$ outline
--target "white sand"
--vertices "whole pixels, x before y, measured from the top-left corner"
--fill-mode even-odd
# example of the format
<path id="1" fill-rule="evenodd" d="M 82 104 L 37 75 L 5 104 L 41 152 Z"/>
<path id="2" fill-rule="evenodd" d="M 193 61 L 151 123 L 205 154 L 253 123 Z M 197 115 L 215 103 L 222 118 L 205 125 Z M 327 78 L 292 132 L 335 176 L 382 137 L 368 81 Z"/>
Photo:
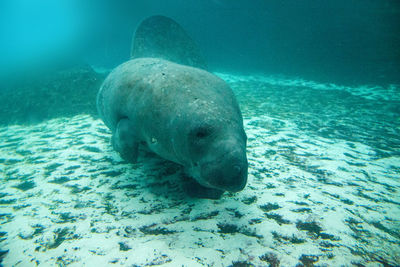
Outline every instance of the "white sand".
<path id="1" fill-rule="evenodd" d="M 295 122 L 262 114 L 251 116 L 245 113 L 245 126 L 248 137 L 249 181 L 244 191 L 234 194 L 225 193 L 220 200 L 191 199 L 185 195 L 180 185 L 181 172 L 175 165 L 146 155 L 136 164 L 127 164 L 113 151 L 109 142 L 110 134 L 102 122 L 85 115 L 56 119 L 31 126 L 13 126 L 0 128 L 0 214 L 1 250 L 9 250 L 2 262 L 5 266 L 59 265 L 88 266 L 124 265 L 129 266 L 228 266 L 240 262 L 260 266 L 268 266 L 267 254 L 275 255 L 281 266 L 294 266 L 299 263 L 315 262 L 318 266 L 335 266 L 357 264 L 372 266 L 387 264 L 400 265 L 400 163 L 400 156 L 377 158 L 374 150 L 367 144 L 339 139 L 328 139 L 299 129 Z M 220 75 L 230 83 L 240 82 L 243 77 Z"/>

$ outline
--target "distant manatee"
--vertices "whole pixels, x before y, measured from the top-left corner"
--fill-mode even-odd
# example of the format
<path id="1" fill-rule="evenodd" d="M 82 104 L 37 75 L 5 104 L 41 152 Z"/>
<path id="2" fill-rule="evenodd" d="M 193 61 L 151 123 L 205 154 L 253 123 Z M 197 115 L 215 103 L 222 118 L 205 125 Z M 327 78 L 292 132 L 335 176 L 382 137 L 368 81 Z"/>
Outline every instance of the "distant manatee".
<path id="1" fill-rule="evenodd" d="M 97 106 L 100 116 L 112 132 L 112 143 L 114 148 L 125 159 L 134 163 L 138 156 L 138 149 L 141 144 L 163 158 L 183 165 L 193 180 L 185 184 L 185 188 L 190 195 L 205 198 L 219 198 L 224 191 L 236 192 L 241 190 L 246 186 L 248 165 L 246 154 L 246 136 L 241 113 L 232 90 L 223 80 L 205 70 L 206 64 L 193 41 L 177 23 L 171 19 L 161 16 L 153 16 L 143 21 L 139 26 L 134 37 L 132 49 L 132 59 L 119 66 L 110 73 L 100 88 L 97 99 Z"/>

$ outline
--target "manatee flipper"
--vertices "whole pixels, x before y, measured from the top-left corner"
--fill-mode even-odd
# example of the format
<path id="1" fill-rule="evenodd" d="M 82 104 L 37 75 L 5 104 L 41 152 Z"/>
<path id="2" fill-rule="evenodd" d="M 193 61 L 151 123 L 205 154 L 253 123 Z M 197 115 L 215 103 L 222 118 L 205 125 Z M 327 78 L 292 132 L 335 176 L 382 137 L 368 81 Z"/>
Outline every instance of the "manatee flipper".
<path id="1" fill-rule="evenodd" d="M 132 124 L 129 119 L 121 119 L 118 123 L 115 131 L 112 136 L 112 143 L 114 150 L 120 153 L 121 157 L 126 161 L 135 163 L 137 161 L 138 153 L 138 149 L 139 143 L 135 139 L 132 133 Z"/>
<path id="2" fill-rule="evenodd" d="M 201 185 L 196 181 L 190 177 L 186 177 L 184 181 L 183 188 L 187 194 L 191 197 L 199 198 L 214 199 L 219 199 L 223 193 L 225 191 L 221 190 L 212 188 L 205 187 Z"/>
<path id="3" fill-rule="evenodd" d="M 131 59 L 138 58 L 160 58 L 180 64 L 203 69 L 207 69 L 206 61 L 203 58 L 197 45 L 179 24 L 173 20 L 164 16 L 152 16 L 141 22 L 136 31 L 132 44 L 131 55 Z"/>

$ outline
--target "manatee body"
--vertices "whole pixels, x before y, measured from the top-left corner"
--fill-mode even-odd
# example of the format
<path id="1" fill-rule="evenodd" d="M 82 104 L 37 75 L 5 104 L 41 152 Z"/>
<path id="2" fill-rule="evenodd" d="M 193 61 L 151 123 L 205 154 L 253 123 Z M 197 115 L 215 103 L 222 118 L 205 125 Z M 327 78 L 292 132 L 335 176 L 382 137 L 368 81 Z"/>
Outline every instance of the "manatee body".
<path id="1" fill-rule="evenodd" d="M 165 159 L 175 162 L 184 166 L 187 171 L 194 180 L 185 185 L 186 190 L 192 195 L 199 197 L 212 198 L 217 198 L 225 191 L 237 192 L 243 189 L 246 184 L 248 164 L 246 154 L 246 139 L 241 112 L 231 89 L 225 82 L 216 76 L 202 69 L 172 62 L 168 60 L 157 58 L 134 58 L 119 66 L 111 72 L 104 82 L 99 91 L 97 99 L 97 106 L 100 116 L 112 132 L 112 143 L 114 148 L 125 159 L 134 163 L 137 159 L 139 146 L 143 146 Z"/>

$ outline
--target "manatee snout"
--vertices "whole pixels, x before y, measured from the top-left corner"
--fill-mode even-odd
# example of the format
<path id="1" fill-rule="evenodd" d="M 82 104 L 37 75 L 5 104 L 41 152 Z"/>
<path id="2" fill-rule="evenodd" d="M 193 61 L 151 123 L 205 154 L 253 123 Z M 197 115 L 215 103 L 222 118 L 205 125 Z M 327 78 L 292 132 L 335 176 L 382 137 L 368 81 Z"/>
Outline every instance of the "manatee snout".
<path id="1" fill-rule="evenodd" d="M 248 164 L 246 154 L 243 148 L 236 149 L 231 149 L 230 151 L 222 150 L 223 154 L 216 157 L 215 160 L 206 162 L 200 165 L 200 173 L 203 180 L 211 187 L 222 190 L 226 191 L 235 192 L 241 191 L 245 186 L 247 182 L 247 176 Z"/>

